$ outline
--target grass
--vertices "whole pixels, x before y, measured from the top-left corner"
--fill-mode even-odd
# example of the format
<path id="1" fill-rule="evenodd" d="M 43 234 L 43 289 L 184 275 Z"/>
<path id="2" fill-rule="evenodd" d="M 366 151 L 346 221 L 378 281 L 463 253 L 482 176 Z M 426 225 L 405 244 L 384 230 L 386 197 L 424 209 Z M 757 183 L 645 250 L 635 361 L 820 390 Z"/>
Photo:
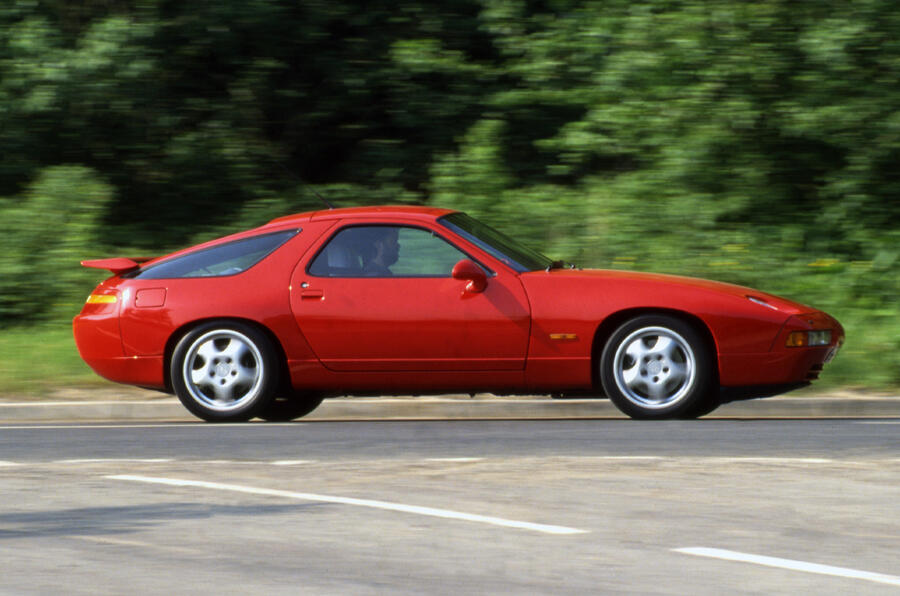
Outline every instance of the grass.
<path id="1" fill-rule="evenodd" d="M 81 359 L 77 351 L 70 326 L 61 324 L 42 326 L 16 328 L 0 332 L 0 394 L 32 396 L 63 387 L 77 387 L 100 386 L 108 383 L 95 374 Z"/>

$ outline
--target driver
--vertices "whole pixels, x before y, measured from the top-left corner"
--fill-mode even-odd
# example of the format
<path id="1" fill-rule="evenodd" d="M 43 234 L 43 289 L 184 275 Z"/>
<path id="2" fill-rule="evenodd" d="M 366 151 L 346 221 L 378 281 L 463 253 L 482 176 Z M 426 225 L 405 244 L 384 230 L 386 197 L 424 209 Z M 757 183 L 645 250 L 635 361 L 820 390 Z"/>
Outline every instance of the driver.
<path id="1" fill-rule="evenodd" d="M 366 276 L 378 277 L 393 276 L 390 267 L 396 263 L 399 257 L 398 229 L 390 227 L 373 227 L 366 230 L 367 234 L 367 241 L 360 255 L 363 263 L 363 271 Z"/>

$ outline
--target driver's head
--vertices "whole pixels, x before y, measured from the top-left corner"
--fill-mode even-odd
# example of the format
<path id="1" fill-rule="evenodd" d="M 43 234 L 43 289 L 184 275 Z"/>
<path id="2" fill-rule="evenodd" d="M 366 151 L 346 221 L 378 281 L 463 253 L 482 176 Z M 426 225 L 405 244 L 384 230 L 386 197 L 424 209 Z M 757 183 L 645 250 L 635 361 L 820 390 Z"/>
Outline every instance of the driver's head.
<path id="1" fill-rule="evenodd" d="M 364 230 L 364 247 L 361 253 L 364 263 L 376 262 L 386 267 L 388 267 L 396 263 L 399 257 L 398 229 L 391 227 L 371 227 Z"/>

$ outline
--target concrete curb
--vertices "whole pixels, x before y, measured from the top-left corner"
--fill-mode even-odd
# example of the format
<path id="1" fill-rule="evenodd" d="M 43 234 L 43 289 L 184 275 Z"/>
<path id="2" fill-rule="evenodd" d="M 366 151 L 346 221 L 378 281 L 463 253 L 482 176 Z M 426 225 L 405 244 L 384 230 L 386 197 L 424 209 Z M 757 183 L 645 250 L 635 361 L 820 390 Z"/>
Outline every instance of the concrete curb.
<path id="1" fill-rule="evenodd" d="M 608 400 L 602 399 L 497 398 L 424 397 L 420 398 L 340 398 L 327 400 L 303 421 L 379 420 L 548 419 L 626 418 Z M 175 399 L 154 399 L 156 400 L 23 402 L 0 403 L 0 422 L 41 422 L 114 421 L 123 422 L 156 421 L 193 422 L 197 420 Z M 730 403 L 720 407 L 706 418 L 900 417 L 900 397 L 774 397 L 763 399 Z"/>

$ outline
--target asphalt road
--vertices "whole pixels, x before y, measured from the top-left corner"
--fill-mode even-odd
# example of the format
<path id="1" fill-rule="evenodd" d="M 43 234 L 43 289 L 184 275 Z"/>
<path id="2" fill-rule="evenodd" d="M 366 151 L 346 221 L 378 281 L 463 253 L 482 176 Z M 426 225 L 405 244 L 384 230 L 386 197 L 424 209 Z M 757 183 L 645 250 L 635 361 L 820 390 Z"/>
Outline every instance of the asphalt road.
<path id="1" fill-rule="evenodd" d="M 712 420 L 654 423 L 621 420 L 386 422 L 313 422 L 288 424 L 0 425 L 0 593 L 21 594 L 171 594 L 383 594 L 387 593 L 646 594 L 900 594 L 900 419 L 833 419 L 829 420 Z"/>

